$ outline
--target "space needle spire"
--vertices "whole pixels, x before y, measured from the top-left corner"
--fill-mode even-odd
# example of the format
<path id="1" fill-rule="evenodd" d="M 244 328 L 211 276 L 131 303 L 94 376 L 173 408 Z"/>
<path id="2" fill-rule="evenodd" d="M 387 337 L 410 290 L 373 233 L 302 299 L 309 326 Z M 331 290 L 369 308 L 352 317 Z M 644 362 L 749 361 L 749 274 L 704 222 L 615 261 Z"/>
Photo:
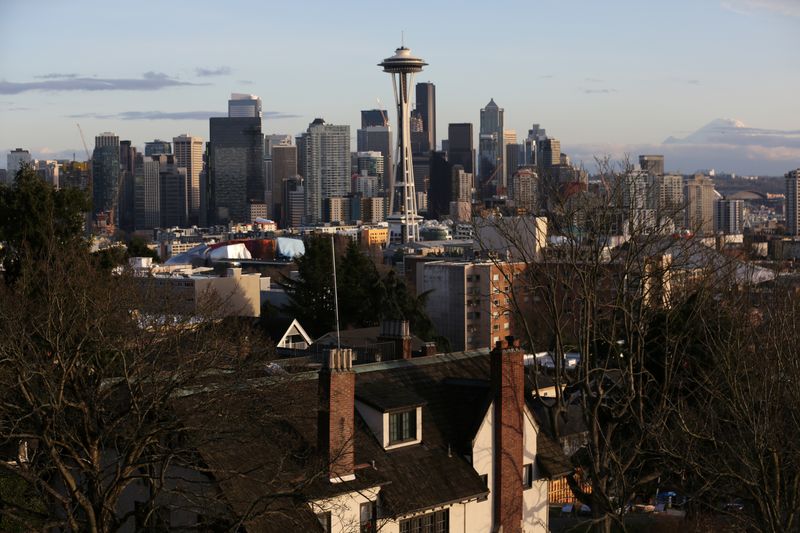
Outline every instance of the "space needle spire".
<path id="1" fill-rule="evenodd" d="M 411 50 L 402 45 L 395 52 L 394 56 L 385 59 L 379 65 L 384 71 L 392 75 L 393 87 L 398 116 L 397 170 L 390 186 L 389 215 L 388 219 L 391 243 L 411 243 L 419 240 L 419 218 L 417 211 L 410 133 L 410 91 L 414 75 L 428 65 L 421 59 L 412 55 Z"/>

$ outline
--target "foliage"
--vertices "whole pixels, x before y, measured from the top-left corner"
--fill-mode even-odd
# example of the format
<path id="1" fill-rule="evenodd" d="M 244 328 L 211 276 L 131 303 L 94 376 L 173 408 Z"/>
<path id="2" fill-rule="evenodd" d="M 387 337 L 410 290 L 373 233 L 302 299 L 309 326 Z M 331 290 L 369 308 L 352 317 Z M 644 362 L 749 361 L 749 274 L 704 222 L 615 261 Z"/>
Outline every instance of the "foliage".
<path id="1" fill-rule="evenodd" d="M 86 242 L 83 238 L 85 219 L 84 213 L 90 211 L 90 200 L 84 192 L 73 188 L 57 189 L 42 180 L 31 166 L 24 166 L 18 173 L 12 186 L 0 186 L 0 256 L 6 281 L 11 284 L 20 274 L 23 257 L 28 255 L 34 260 L 42 257 L 48 247 L 52 244 L 77 248 L 86 248 Z"/>
<path id="2" fill-rule="evenodd" d="M 374 263 L 352 241 L 343 254 L 337 258 L 337 286 L 340 324 L 343 329 L 376 326 L 383 319 L 404 319 L 409 321 L 412 332 L 425 340 L 437 340 L 433 326 L 425 311 L 425 295 L 417 296 L 411 293 L 404 281 L 390 271 L 382 278 Z M 325 237 L 312 237 L 306 243 L 306 254 L 297 259 L 299 280 L 285 278 L 282 282 L 290 298 L 289 312 L 317 337 L 336 328 L 333 301 L 333 272 L 330 239 Z"/>

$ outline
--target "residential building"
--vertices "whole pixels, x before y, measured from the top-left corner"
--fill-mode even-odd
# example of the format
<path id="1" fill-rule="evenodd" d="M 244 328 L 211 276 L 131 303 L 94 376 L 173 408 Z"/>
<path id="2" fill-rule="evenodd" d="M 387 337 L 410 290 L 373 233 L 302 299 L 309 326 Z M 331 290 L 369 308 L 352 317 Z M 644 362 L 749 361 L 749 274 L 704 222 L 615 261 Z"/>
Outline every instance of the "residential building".
<path id="1" fill-rule="evenodd" d="M 200 176 L 203 170 L 203 160 L 204 142 L 201 137 L 193 136 L 187 134 L 183 134 L 173 138 L 173 144 L 176 166 L 185 168 L 187 172 L 187 185 L 189 220 L 193 224 L 198 224 L 201 206 L 200 201 Z"/>
<path id="2" fill-rule="evenodd" d="M 359 151 L 357 154 L 357 170 L 359 174 L 378 177 L 382 183 L 385 174 L 384 157 L 382 153 L 378 151 Z"/>
<path id="3" fill-rule="evenodd" d="M 259 125 L 262 115 L 262 101 L 258 96 L 250 94 L 232 93 L 228 103 L 228 118 L 259 118 Z"/>
<path id="4" fill-rule="evenodd" d="M 684 181 L 684 196 L 686 207 L 684 221 L 684 227 L 700 235 L 712 234 L 714 226 L 714 202 L 717 198 L 713 180 L 709 177 L 701 174 L 697 174 Z"/>
<path id="5" fill-rule="evenodd" d="M 744 212 L 744 200 L 723 199 L 714 201 L 714 234 L 736 235 L 742 234 L 743 230 Z"/>
<path id="6" fill-rule="evenodd" d="M 210 139 L 208 155 L 208 199 L 211 217 L 216 223 L 243 222 L 249 219 L 249 202 L 263 202 L 265 197 L 265 186 L 263 162 L 264 145 L 260 118 L 256 117 L 211 117 L 210 122 Z"/>
<path id="7" fill-rule="evenodd" d="M 297 138 L 297 142 L 300 174 L 304 177 L 305 201 L 305 214 L 307 223 L 315 224 L 323 221 L 323 205 L 325 199 L 346 196 L 350 190 L 350 177 L 351 171 L 349 126 L 326 124 L 323 119 L 319 118 L 313 121 L 303 135 Z"/>
<path id="8" fill-rule="evenodd" d="M 641 170 L 645 173 L 652 176 L 661 176 L 665 174 L 664 157 L 663 155 L 639 155 L 639 161 Z"/>
<path id="9" fill-rule="evenodd" d="M 648 208 L 653 209 L 659 225 L 665 228 L 665 224 L 673 226 L 673 230 L 682 227 L 684 220 L 685 201 L 684 196 L 683 177 L 679 175 L 651 175 L 649 179 L 648 202 Z"/>
<path id="10" fill-rule="evenodd" d="M 512 181 L 511 198 L 517 210 L 528 213 L 536 213 L 539 207 L 538 200 L 538 174 L 534 169 L 525 167 L 518 170 L 512 175 Z"/>
<path id="11" fill-rule="evenodd" d="M 449 340 L 451 351 L 471 350 L 485 348 L 513 333 L 512 307 L 510 302 L 512 273 L 522 270 L 524 263 L 496 263 L 489 261 L 476 262 L 456 261 L 431 261 L 423 264 L 417 271 L 416 285 L 418 294 L 430 291 L 426 304 L 426 311 L 438 333 Z"/>
<path id="12" fill-rule="evenodd" d="M 269 395 L 244 386 L 227 392 L 226 417 L 198 408 L 213 391 L 191 391 L 176 401 L 176 408 L 185 426 L 206 427 L 234 437 L 201 441 L 197 452 L 211 472 L 248 472 L 248 476 L 231 476 L 219 485 L 215 496 L 228 504 L 230 519 L 254 531 L 411 532 L 452 532 L 521 531 L 543 533 L 549 530 L 548 481 L 573 471 L 559 446 L 538 423 L 530 388 L 526 387 L 523 350 L 515 340 L 497 343 L 496 349 L 354 365 L 353 350 L 333 349 L 323 355 L 322 369 L 301 379 L 271 380 Z M 238 450 L 234 428 L 246 428 L 250 437 L 245 454 Z M 288 460 L 288 450 L 303 450 L 305 461 Z M 299 493 L 293 485 L 297 479 L 314 479 Z M 163 521 L 178 520 L 180 515 L 167 509 Z M 200 505 L 200 509 L 214 510 L 214 506 Z M 272 503 L 268 508 L 258 506 L 265 501 Z"/>

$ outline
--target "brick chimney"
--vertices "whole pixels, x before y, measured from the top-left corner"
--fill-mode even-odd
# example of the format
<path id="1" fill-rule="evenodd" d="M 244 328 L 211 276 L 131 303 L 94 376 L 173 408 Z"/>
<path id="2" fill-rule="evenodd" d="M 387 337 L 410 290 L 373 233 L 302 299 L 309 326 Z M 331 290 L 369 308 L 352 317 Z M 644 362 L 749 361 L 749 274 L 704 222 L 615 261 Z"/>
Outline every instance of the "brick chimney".
<path id="1" fill-rule="evenodd" d="M 318 422 L 318 449 L 328 463 L 329 480 L 334 483 L 354 479 L 354 401 L 355 375 L 352 369 L 352 349 L 333 349 L 325 356 L 322 368 L 319 373 L 318 389 L 319 399 Z"/>
<path id="2" fill-rule="evenodd" d="M 491 383 L 494 405 L 494 444 L 493 531 L 501 531 L 505 533 L 522 532 L 523 508 L 523 453 L 524 363 L 524 355 L 517 340 L 507 336 L 507 340 L 498 341 L 491 353 Z"/>
<path id="3" fill-rule="evenodd" d="M 380 332 L 377 338 L 378 342 L 392 342 L 394 345 L 394 354 L 393 359 L 409 359 L 412 357 L 411 348 L 411 338 L 409 322 L 404 320 L 383 320 L 380 325 Z"/>

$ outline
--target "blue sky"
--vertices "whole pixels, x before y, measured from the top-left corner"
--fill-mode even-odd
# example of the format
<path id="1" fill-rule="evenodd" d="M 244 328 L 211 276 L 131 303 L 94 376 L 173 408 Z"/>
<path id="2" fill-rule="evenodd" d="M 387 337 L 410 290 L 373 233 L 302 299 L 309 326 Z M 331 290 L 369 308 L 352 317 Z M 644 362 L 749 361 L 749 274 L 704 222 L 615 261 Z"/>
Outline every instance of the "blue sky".
<path id="1" fill-rule="evenodd" d="M 574 159 L 589 162 L 593 154 L 619 154 L 658 150 L 667 154 L 667 167 L 687 172 L 706 167 L 726 168 L 742 173 L 781 173 L 800 166 L 800 0 L 586 1 L 407 2 L 405 14 L 397 13 L 396 2 L 264 1 L 193 1 L 116 3 L 105 1 L 0 0 L 0 153 L 21 145 L 41 157 L 83 152 L 75 123 L 80 122 L 92 146 L 94 134 L 110 130 L 138 145 L 157 137 L 167 139 L 184 132 L 207 137 L 209 113 L 224 113 L 230 92 L 257 93 L 264 101 L 264 133 L 299 133 L 317 115 L 330 122 L 350 124 L 354 135 L 361 109 L 375 107 L 377 97 L 392 111 L 390 79 L 375 64 L 393 53 L 404 30 L 406 45 L 430 64 L 418 80 L 436 83 L 439 140 L 446 135 L 447 122 L 478 122 L 479 110 L 492 96 L 506 112 L 506 127 L 523 137 L 532 122 L 541 123 Z M 763 133 L 735 131 L 710 143 L 660 144 L 668 137 L 683 138 L 718 117 L 735 119 Z"/>

